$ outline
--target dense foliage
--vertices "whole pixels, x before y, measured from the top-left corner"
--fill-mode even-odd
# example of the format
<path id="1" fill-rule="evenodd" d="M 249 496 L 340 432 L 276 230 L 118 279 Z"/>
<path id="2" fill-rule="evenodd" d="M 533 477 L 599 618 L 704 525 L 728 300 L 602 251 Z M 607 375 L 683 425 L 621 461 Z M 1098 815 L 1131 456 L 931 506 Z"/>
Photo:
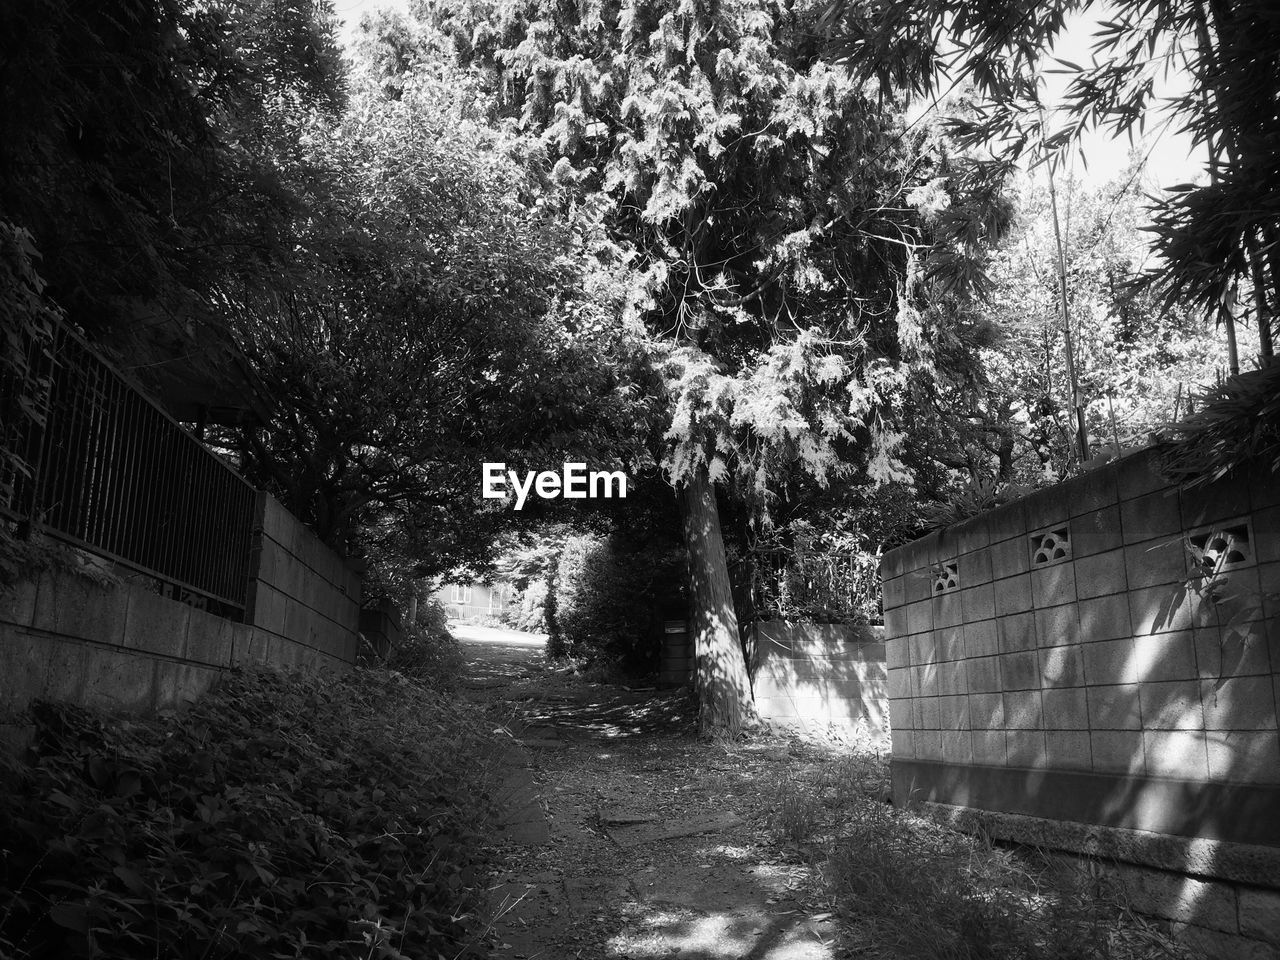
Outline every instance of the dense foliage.
<path id="1" fill-rule="evenodd" d="M 482 886 L 479 826 L 483 823 L 486 743 L 474 715 L 394 675 L 357 672 L 339 680 L 236 673 L 179 716 L 140 721 L 116 720 L 69 706 L 37 704 L 35 742 L 28 762 L 3 761 L 0 814 L 0 952 L 7 957 L 108 957 L 459 956 L 477 938 L 474 909 Z"/>

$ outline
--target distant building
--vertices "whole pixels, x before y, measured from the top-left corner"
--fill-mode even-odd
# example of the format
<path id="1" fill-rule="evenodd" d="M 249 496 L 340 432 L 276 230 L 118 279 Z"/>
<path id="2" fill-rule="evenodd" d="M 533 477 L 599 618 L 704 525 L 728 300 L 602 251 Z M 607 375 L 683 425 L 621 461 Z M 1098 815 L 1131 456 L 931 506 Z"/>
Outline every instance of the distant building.
<path id="1" fill-rule="evenodd" d="M 491 584 L 473 583 L 447 583 L 440 588 L 436 594 L 451 618 L 459 619 L 497 617 L 518 607 L 516 588 L 507 583 L 499 582 Z"/>

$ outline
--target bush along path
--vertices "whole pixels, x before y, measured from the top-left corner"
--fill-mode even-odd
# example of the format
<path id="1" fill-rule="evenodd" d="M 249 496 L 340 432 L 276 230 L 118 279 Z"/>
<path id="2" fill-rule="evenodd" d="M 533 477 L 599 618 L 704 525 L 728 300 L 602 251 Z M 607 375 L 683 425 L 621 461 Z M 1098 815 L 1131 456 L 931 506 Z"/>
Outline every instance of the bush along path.
<path id="1" fill-rule="evenodd" d="M 700 742 L 684 696 L 583 681 L 571 668 L 551 666 L 534 645 L 507 645 L 496 631 L 490 641 L 464 642 L 471 672 L 462 695 L 482 706 L 508 743 L 492 856 L 498 866 L 489 889 L 487 945 L 500 960 L 593 960 L 679 957 L 693 960 L 826 960 L 830 958 L 1151 958 L 1181 956 L 1162 933 L 1137 919 L 1084 869 L 1064 868 L 1028 851 L 1013 851 L 966 837 L 885 804 L 887 764 L 882 743 L 757 736 L 738 744 Z"/>
<path id="2" fill-rule="evenodd" d="M 341 678 L 236 672 L 181 714 L 130 720 L 52 704 L 36 705 L 34 746 L 21 758 L 0 757 L 0 958 L 248 958 L 319 957 L 447 959 L 481 955 L 479 913 L 487 872 L 481 841 L 496 754 L 483 717 L 472 707 L 388 671 L 356 670 Z"/>

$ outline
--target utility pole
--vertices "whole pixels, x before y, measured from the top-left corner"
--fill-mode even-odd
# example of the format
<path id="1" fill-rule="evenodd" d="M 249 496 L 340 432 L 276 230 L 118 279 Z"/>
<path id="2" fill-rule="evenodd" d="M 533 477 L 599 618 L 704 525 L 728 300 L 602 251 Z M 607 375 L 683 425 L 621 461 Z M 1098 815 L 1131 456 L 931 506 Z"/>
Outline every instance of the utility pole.
<path id="1" fill-rule="evenodd" d="M 1051 159 L 1048 164 L 1048 178 L 1058 263 L 1059 291 L 1065 343 L 1066 363 L 1071 395 L 1071 404 L 1074 410 L 1080 459 L 1082 463 L 1090 459 L 1084 408 L 1078 382 L 1075 364 L 1073 341 L 1069 311 L 1069 303 L 1064 246 L 1060 227 L 1053 164 Z"/>

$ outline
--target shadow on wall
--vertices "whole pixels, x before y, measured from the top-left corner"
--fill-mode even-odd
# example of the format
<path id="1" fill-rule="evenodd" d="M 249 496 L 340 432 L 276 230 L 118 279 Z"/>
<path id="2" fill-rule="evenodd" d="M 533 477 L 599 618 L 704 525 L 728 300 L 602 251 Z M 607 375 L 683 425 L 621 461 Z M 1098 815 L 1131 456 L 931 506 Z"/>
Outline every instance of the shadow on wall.
<path id="1" fill-rule="evenodd" d="M 1277 729 L 1280 646 L 1280 478 L 1260 474 L 1183 491 L 1160 478 L 1156 452 L 1144 451 L 894 551 L 883 567 L 894 749 L 895 799 L 927 801 L 1006 816 L 1003 830 L 1049 846 L 1107 856 L 1151 869 L 1133 875 L 1145 911 L 1185 925 L 1198 947 L 1230 956 L 1235 940 L 1280 946 L 1280 746 Z"/>

